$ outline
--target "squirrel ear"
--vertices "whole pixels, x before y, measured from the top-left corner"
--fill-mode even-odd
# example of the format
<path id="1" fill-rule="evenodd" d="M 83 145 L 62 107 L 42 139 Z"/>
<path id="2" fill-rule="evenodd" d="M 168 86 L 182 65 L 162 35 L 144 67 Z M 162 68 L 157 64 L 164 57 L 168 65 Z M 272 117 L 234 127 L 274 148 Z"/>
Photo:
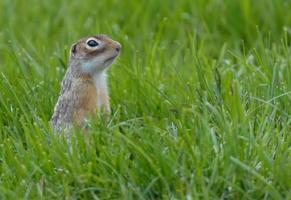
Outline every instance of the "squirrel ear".
<path id="1" fill-rule="evenodd" d="M 71 48 L 71 53 L 74 53 L 72 54 L 76 53 L 76 46 L 78 45 L 74 44 L 73 44 Z"/>

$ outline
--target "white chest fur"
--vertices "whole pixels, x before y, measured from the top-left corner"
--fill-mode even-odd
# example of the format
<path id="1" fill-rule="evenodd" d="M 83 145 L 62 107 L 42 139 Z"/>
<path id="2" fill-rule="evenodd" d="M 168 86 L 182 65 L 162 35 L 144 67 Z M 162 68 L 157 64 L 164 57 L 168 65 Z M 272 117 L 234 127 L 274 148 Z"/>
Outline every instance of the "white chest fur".
<path id="1" fill-rule="evenodd" d="M 99 109 L 108 102 L 103 102 L 106 101 L 107 101 L 108 95 L 107 81 L 107 77 L 106 70 L 100 72 L 99 72 L 98 72 L 94 75 L 95 87 L 96 87 L 97 99 L 97 108 Z"/>

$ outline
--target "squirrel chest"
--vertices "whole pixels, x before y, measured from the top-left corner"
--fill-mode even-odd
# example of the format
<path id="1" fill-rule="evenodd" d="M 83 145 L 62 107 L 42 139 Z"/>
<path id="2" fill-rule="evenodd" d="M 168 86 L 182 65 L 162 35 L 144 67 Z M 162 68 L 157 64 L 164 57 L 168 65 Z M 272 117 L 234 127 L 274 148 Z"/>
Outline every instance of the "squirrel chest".
<path id="1" fill-rule="evenodd" d="M 88 79 L 79 79 L 73 83 L 73 86 L 74 90 L 72 98 L 74 99 L 74 112 L 73 116 L 74 120 L 78 124 L 82 123 L 84 118 L 85 118 L 89 115 L 95 115 L 97 107 L 97 92 L 95 83 L 92 80 Z"/>

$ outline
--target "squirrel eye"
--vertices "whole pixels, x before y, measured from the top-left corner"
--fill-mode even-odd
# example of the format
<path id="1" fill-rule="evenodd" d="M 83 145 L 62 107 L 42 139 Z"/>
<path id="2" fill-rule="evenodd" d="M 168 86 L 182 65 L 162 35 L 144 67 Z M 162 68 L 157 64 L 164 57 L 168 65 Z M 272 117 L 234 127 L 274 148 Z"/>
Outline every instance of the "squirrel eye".
<path id="1" fill-rule="evenodd" d="M 99 43 L 97 41 L 93 40 L 89 40 L 87 43 L 87 45 L 91 47 L 95 47 L 99 45 Z"/>

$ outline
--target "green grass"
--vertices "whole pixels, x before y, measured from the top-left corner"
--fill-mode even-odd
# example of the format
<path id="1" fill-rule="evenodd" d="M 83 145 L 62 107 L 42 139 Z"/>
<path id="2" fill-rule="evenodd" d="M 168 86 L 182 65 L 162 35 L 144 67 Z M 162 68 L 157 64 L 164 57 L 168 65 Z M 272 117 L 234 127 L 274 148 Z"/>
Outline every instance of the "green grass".
<path id="1" fill-rule="evenodd" d="M 0 199 L 231 199 L 291 199 L 291 159 L 290 155 L 291 109 L 291 2 L 282 0 L 219 0 L 157 1 L 152 0 L 132 1 L 110 0 L 104 1 L 90 0 L 46 1 L 32 0 L 20 1 L 0 0 Z M 116 63 L 109 69 L 109 81 L 112 111 L 110 124 L 104 125 L 98 120 L 92 120 L 89 135 L 89 144 L 85 143 L 82 133 L 74 133 L 71 150 L 64 139 L 54 135 L 48 123 L 59 93 L 61 80 L 66 70 L 69 46 L 80 37 L 96 33 L 106 33 L 123 45 L 122 54 Z"/>

